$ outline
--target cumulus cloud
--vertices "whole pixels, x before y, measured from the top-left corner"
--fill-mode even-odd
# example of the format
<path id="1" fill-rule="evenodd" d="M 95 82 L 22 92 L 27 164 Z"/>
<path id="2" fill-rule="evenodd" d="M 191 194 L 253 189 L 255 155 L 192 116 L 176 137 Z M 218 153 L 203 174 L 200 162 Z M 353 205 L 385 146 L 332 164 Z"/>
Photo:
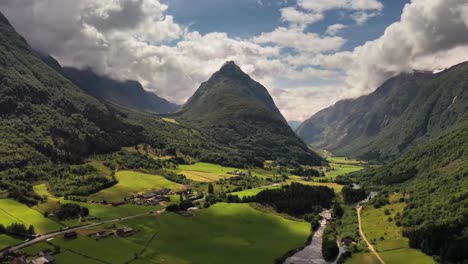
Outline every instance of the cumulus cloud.
<path id="1" fill-rule="evenodd" d="M 32 0 L 1 0 L 0 7 L 15 27 L 28 41 L 32 46 L 55 56 L 62 64 L 75 67 L 91 67 L 99 73 L 118 79 L 132 79 L 140 81 L 145 88 L 178 103 L 183 103 L 195 90 L 201 82 L 205 80 L 227 60 L 235 60 L 243 70 L 266 86 L 287 119 L 301 120 L 341 99 L 358 96 L 372 91 L 386 79 L 399 73 L 417 69 L 430 70 L 447 67 L 468 59 L 468 3 L 464 0 L 414 0 L 405 6 L 400 21 L 389 26 L 381 37 L 349 51 L 340 51 L 347 40 L 336 35 L 348 25 L 341 24 L 329 25 L 325 35 L 307 31 L 306 26 L 323 19 L 327 10 L 343 9 L 359 24 L 382 11 L 384 6 L 377 0 L 298 0 L 295 6 L 280 9 L 282 21 L 289 24 L 249 38 L 230 38 L 227 33 L 215 32 L 204 34 L 191 30 L 186 26 L 177 24 L 168 12 L 168 6 L 157 0 L 57 0 L 40 1 Z"/>
<path id="2" fill-rule="evenodd" d="M 321 37 L 320 35 L 311 32 L 309 33 L 304 32 L 303 29 L 279 27 L 273 31 L 267 33 L 263 33 L 259 36 L 254 38 L 254 41 L 258 43 L 271 43 L 276 44 L 284 48 L 291 48 L 295 49 L 300 52 L 319 53 L 327 51 L 335 51 L 340 49 L 346 41 L 346 40 L 340 37 Z"/>
<path id="3" fill-rule="evenodd" d="M 468 15 L 465 11 L 468 5 L 465 0 L 434 0 L 430 1 L 420 0 L 414 0 L 405 6 L 400 21 L 389 26 L 381 37 L 356 48 L 351 52 L 342 52 L 331 55 L 317 56 L 314 63 L 331 68 L 341 68 L 346 72 L 349 91 L 356 94 L 360 94 L 372 91 L 386 79 L 402 72 L 409 72 L 414 69 L 428 70 L 445 67 L 464 61 L 468 59 L 468 27 L 467 23 Z M 426 64 L 423 62 L 431 62 Z"/>
<path id="4" fill-rule="evenodd" d="M 304 27 L 310 24 L 312 24 L 323 19 L 324 19 L 324 15 L 321 13 L 308 13 L 297 10 L 295 7 L 287 7 L 281 9 L 281 18 L 283 22 L 288 22 L 294 26 L 303 28 Z"/>
<path id="5" fill-rule="evenodd" d="M 334 9 L 338 9 L 361 10 L 383 10 L 383 4 L 377 0 L 298 0 L 298 5 L 303 8 L 308 10 L 312 10 L 318 12 L 322 12 Z"/>
<path id="6" fill-rule="evenodd" d="M 272 46 L 262 46 L 247 40 L 236 40 L 228 37 L 226 33 L 211 33 L 203 35 L 197 32 L 190 32 L 188 28 L 175 23 L 172 16 L 167 14 L 167 6 L 156 0 L 78 0 L 52 0 L 46 1 L 24 0 L 5 0 L 0 2 L 0 6 L 18 31 L 25 36 L 32 46 L 54 56 L 65 66 L 82 67 L 92 67 L 94 71 L 120 80 L 133 79 L 140 81 L 146 89 L 155 91 L 160 95 L 181 104 L 192 94 L 199 84 L 207 78 L 227 60 L 234 60 L 241 65 L 247 65 L 251 73 L 260 78 L 277 73 L 280 69 L 274 60 L 267 60 L 272 56 L 279 53 L 279 48 Z"/>

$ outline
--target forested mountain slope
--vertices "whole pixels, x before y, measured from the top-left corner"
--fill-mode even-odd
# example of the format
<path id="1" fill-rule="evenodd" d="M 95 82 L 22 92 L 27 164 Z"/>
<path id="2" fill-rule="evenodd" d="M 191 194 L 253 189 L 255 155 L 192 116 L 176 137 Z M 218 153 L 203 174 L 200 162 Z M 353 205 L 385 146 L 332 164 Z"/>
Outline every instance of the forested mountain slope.
<path id="1" fill-rule="evenodd" d="M 168 122 L 157 116 L 134 111 L 105 103 L 86 93 L 56 71 L 54 67 L 49 67 L 13 28 L 5 17 L 0 12 L 0 189 L 2 194 L 27 204 L 35 204 L 42 198 L 33 192 L 32 183 L 39 181 L 48 181 L 50 189 L 61 190 L 60 195 L 87 195 L 116 183 L 115 178 L 110 175 L 104 175 L 89 164 L 84 164 L 90 156 L 118 151 L 125 146 L 133 146 L 139 143 L 150 145 L 158 150 L 161 155 L 170 155 L 189 156 L 194 159 L 239 167 L 250 166 L 255 162 L 254 158 L 239 151 L 219 144 L 196 129 L 172 122 Z M 162 163 L 137 155 L 123 153 L 127 162 L 139 161 L 134 164 L 151 163 L 153 167 L 161 167 Z"/>
<path id="2" fill-rule="evenodd" d="M 228 62 L 206 82 L 202 84 L 196 92 L 174 117 L 202 131 L 213 138 L 221 144 L 233 147 L 260 159 L 292 161 L 304 164 L 321 164 L 324 160 L 313 152 L 295 135 L 278 109 L 265 87 L 253 80 L 246 74 L 233 62 Z"/>
<path id="3" fill-rule="evenodd" d="M 405 194 L 405 201 L 407 205 L 402 215 L 394 220 L 403 227 L 403 235 L 410 239 L 410 246 L 422 249 L 427 255 L 439 255 L 443 263 L 449 261 L 458 263 L 468 259 L 468 171 L 468 116 L 465 116 L 461 123 L 442 136 L 433 139 L 423 144 L 417 146 L 397 160 L 379 168 L 368 169 L 353 175 L 354 179 L 367 189 L 377 190 L 381 195 L 390 194 L 396 191 Z"/>
<path id="4" fill-rule="evenodd" d="M 79 161 L 81 157 L 94 152 L 106 152 L 119 149 L 122 144 L 132 144 L 140 140 L 141 128 L 124 124 L 117 113 L 93 97 L 84 93 L 69 81 L 43 63 L 21 36 L 16 33 L 4 16 L 0 14 L 0 125 L 1 141 L 0 170 L 11 168 L 19 168 L 30 165 L 39 164 L 50 158 L 57 161 L 74 162 Z"/>
<path id="5" fill-rule="evenodd" d="M 413 146 L 430 138 L 439 135 L 448 128 L 459 123 L 462 117 L 468 110 L 468 63 L 463 63 L 437 74 L 430 72 L 416 72 L 409 74 L 402 74 L 387 81 L 373 93 L 356 99 L 343 100 L 330 107 L 319 112 L 303 123 L 297 130 L 298 135 L 307 143 L 343 155 L 358 157 L 362 159 L 384 161 L 393 159 L 412 148 Z"/>

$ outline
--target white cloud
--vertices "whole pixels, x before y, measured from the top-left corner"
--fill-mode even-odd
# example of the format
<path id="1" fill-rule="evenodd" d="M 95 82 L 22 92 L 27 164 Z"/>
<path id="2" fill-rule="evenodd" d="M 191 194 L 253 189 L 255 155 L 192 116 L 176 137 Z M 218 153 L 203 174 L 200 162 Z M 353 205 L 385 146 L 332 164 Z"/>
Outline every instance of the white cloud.
<path id="1" fill-rule="evenodd" d="M 297 2 L 299 6 L 303 8 L 308 10 L 312 10 L 318 12 L 322 12 L 335 9 L 363 10 L 383 10 L 383 4 L 377 0 L 298 0 Z"/>
<path id="2" fill-rule="evenodd" d="M 323 19 L 324 15 L 321 13 L 307 13 L 300 11 L 293 7 L 288 7 L 280 9 L 281 13 L 281 18 L 283 22 L 288 22 L 292 24 L 294 26 L 303 28 L 304 27 L 310 24 L 312 24 Z"/>
<path id="3" fill-rule="evenodd" d="M 331 25 L 327 28 L 326 33 L 328 35 L 334 36 L 338 34 L 338 33 L 344 29 L 345 29 L 349 26 L 342 24 L 335 24 Z"/>
<path id="4" fill-rule="evenodd" d="M 351 18 L 355 21 L 357 25 L 362 25 L 371 18 L 380 15 L 380 12 L 370 12 L 362 11 L 358 11 L 356 12 L 351 14 Z"/>
<path id="5" fill-rule="evenodd" d="M 317 56 L 314 62 L 324 67 L 337 68 L 343 69 L 346 73 L 350 93 L 358 95 L 372 91 L 385 80 L 390 77 L 402 72 L 408 72 L 415 68 L 429 70 L 446 67 L 456 63 L 468 60 L 468 27 L 466 23 L 468 16 L 465 12 L 461 11 L 466 9 L 468 5 L 465 0 L 414 0 L 405 6 L 400 21 L 389 26 L 381 37 L 356 48 L 351 52 L 342 52 L 327 56 Z"/>
<path id="6" fill-rule="evenodd" d="M 280 27 L 269 33 L 263 33 L 259 36 L 254 38 L 254 41 L 258 43 L 264 43 L 262 44 L 272 43 L 276 44 L 284 48 L 292 48 L 300 52 L 319 53 L 329 51 L 336 51 L 340 49 L 344 44 L 346 40 L 340 37 L 322 37 L 315 33 L 307 33 L 303 32 L 303 29 L 295 28 L 288 28 Z"/>
<path id="7" fill-rule="evenodd" d="M 356 16 L 357 24 L 383 9 L 383 5 L 376 0 L 299 0 L 296 7 L 281 9 L 283 21 L 289 23 L 289 27 L 281 27 L 254 37 L 234 39 L 223 33 L 216 32 L 200 34 L 183 25 L 178 25 L 167 12 L 168 7 L 157 0 L 50 0 L 46 1 L 26 0 L 1 0 L 0 7 L 20 33 L 35 47 L 54 55 L 63 64 L 78 67 L 90 66 L 98 72 L 120 79 L 134 79 L 142 82 L 145 88 L 178 103 L 183 103 L 195 90 L 201 82 L 205 80 L 227 60 L 235 60 L 241 68 L 268 88 L 287 119 L 301 120 L 341 99 L 358 96 L 372 91 L 387 78 L 414 68 L 429 70 L 444 68 L 468 59 L 468 3 L 464 0 L 414 0 L 405 7 L 400 21 L 390 25 L 382 36 L 350 51 L 339 52 L 346 40 L 335 35 L 347 25 L 337 24 L 329 26 L 326 37 L 305 30 L 305 26 L 320 20 L 325 11 L 344 8 L 348 14 Z M 291 53 L 284 50 L 295 50 Z"/>

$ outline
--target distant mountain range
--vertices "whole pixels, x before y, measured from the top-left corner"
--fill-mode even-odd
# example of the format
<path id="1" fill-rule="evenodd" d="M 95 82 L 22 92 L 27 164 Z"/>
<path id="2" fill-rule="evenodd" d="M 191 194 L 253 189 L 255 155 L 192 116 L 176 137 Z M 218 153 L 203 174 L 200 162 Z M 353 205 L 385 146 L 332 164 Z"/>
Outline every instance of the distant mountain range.
<path id="1" fill-rule="evenodd" d="M 295 131 L 302 123 L 303 122 L 297 121 L 288 121 L 288 125 L 290 126 L 293 131 Z"/>
<path id="2" fill-rule="evenodd" d="M 317 113 L 303 123 L 297 130 L 298 135 L 307 143 L 317 147 L 329 150 L 340 155 L 352 156 L 368 160 L 384 161 L 394 159 L 418 144 L 441 134 L 452 126 L 460 123 L 463 117 L 467 115 L 468 105 L 468 63 L 462 63 L 444 71 L 436 73 L 415 71 L 408 74 L 401 74 L 387 81 L 371 94 L 355 99 L 350 99 L 341 101 L 332 106 Z"/>
<path id="3" fill-rule="evenodd" d="M 267 89 L 244 73 L 234 62 L 226 62 L 209 80 L 203 83 L 195 93 L 179 111 L 175 114 L 175 118 L 200 130 L 219 142 L 259 157 L 269 160 L 281 159 L 285 161 L 291 160 L 305 164 L 319 164 L 325 161 L 321 157 L 310 150 L 293 132 L 276 106 Z"/>
<path id="4" fill-rule="evenodd" d="M 124 81 L 120 81 L 114 80 L 108 77 L 98 75 L 90 69 L 81 70 L 69 67 L 62 67 L 54 58 L 49 55 L 38 52 L 45 63 L 75 83 L 79 87 L 90 94 L 96 97 L 114 104 L 134 110 L 159 114 L 167 114 L 176 111 L 179 107 L 179 105 L 174 104 L 158 96 L 154 93 L 146 91 L 139 82 L 130 80 Z"/>

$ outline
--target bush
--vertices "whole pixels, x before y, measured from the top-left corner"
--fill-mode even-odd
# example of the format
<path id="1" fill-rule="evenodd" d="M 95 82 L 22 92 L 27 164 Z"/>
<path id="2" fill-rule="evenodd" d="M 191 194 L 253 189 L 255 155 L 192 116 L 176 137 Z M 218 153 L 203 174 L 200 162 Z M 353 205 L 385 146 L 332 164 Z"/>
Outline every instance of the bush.
<path id="1" fill-rule="evenodd" d="M 166 211 L 172 212 L 176 212 L 179 211 L 179 206 L 175 204 L 172 204 L 166 207 Z"/>

